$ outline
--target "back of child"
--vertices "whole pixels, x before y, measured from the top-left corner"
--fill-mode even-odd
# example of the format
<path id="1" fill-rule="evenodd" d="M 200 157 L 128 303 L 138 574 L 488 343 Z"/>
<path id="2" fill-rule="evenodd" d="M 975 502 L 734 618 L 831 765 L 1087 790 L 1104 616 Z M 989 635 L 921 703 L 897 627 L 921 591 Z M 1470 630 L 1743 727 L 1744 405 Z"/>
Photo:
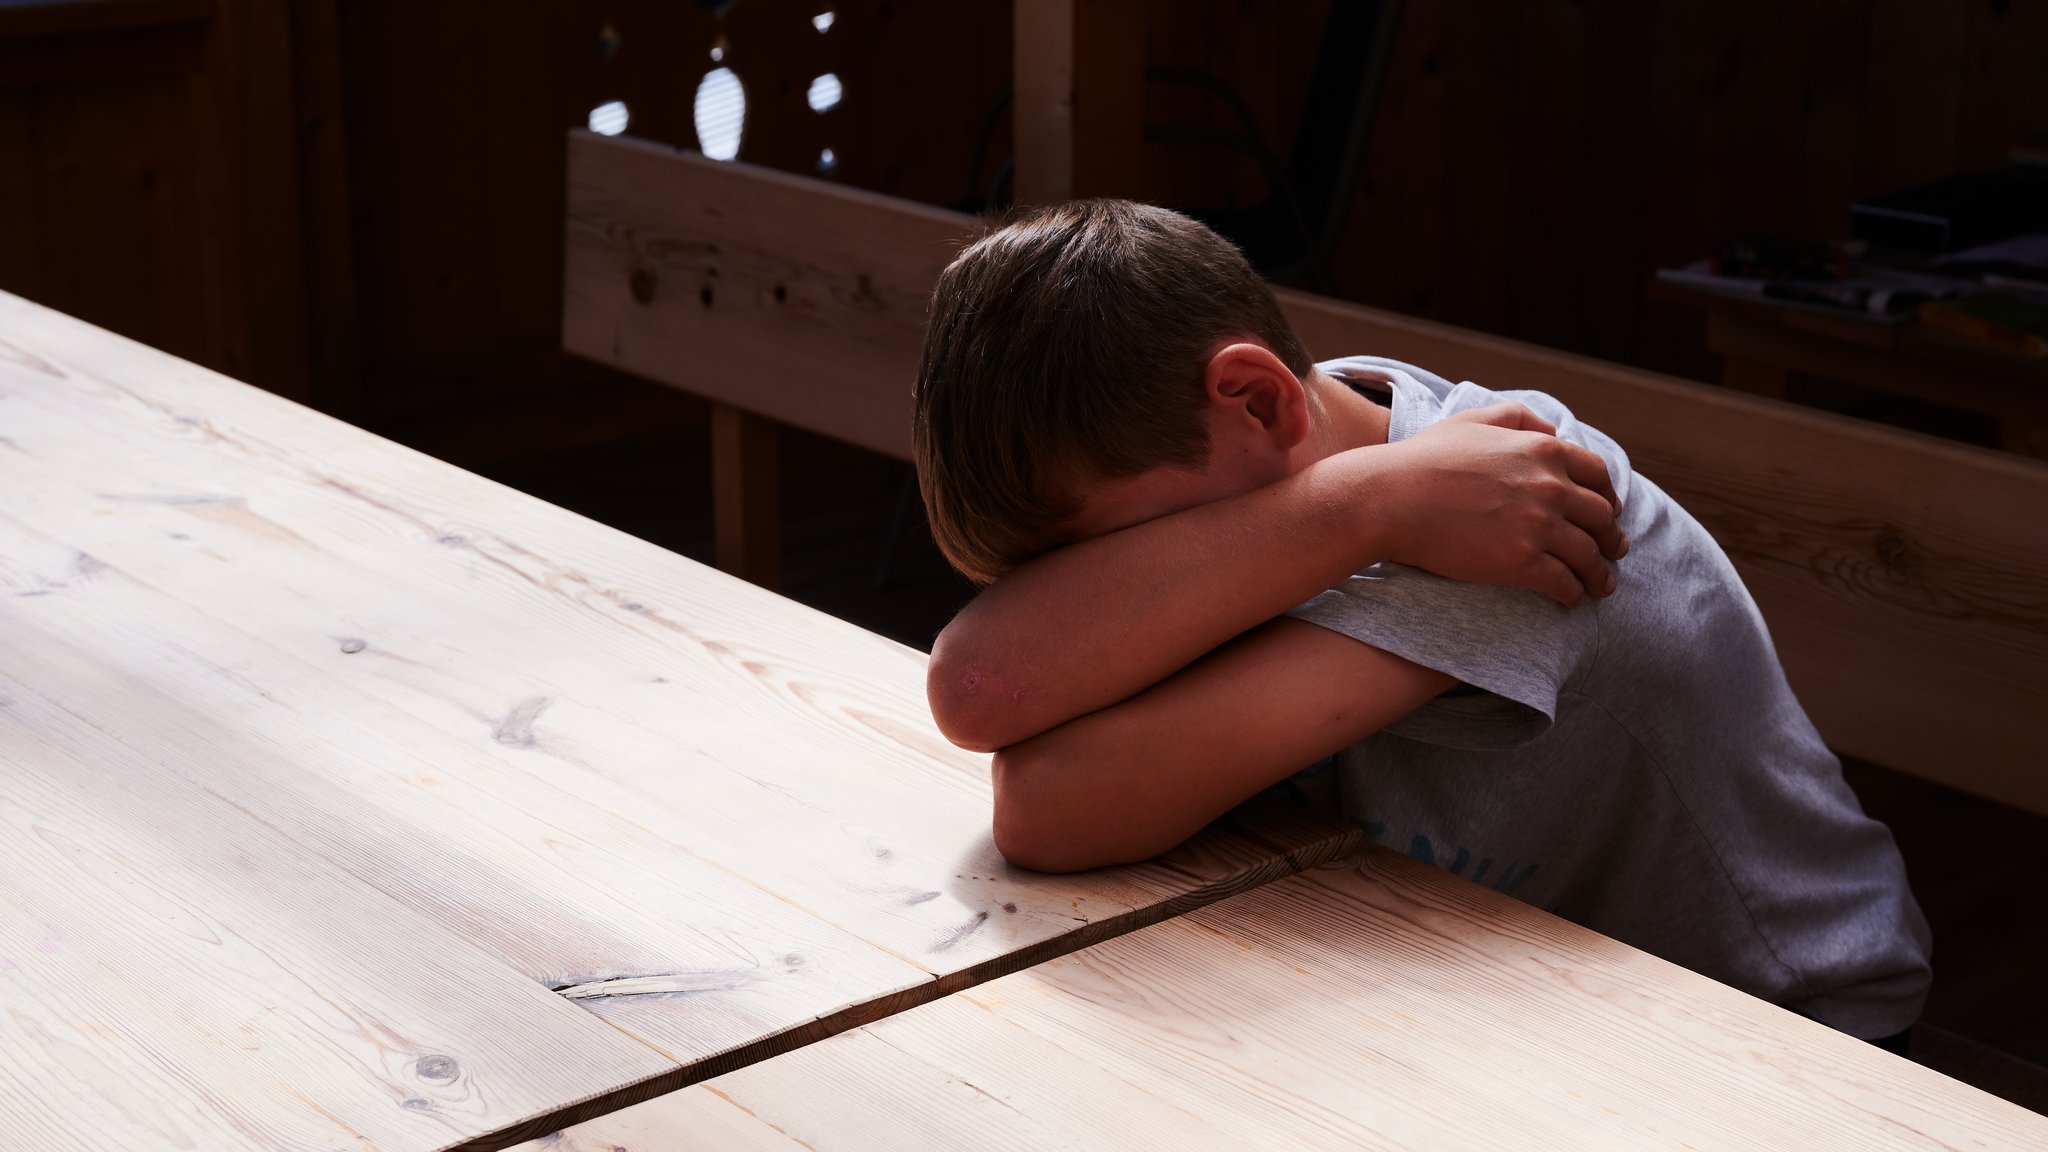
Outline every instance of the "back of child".
<path id="1" fill-rule="evenodd" d="M 1290 614 L 1457 677 L 1462 685 L 1336 757 L 1333 777 L 1312 787 L 1376 840 L 1861 1037 L 1885 1038 L 1911 1027 L 1928 988 L 1928 933 L 1887 828 L 1863 814 L 1838 765 L 1788 688 L 1761 616 L 1726 556 L 1698 523 L 1647 478 L 1634 473 L 1622 448 L 1541 392 L 1496 393 L 1392 361 L 1359 356 L 1319 366 L 1332 376 L 1390 392 L 1392 442 L 1459 411 L 1514 399 L 1607 460 L 1631 544 L 1627 576 L 1609 597 L 1568 610 L 1529 592 L 1451 581 L 1416 569 L 1377 564 Z"/>

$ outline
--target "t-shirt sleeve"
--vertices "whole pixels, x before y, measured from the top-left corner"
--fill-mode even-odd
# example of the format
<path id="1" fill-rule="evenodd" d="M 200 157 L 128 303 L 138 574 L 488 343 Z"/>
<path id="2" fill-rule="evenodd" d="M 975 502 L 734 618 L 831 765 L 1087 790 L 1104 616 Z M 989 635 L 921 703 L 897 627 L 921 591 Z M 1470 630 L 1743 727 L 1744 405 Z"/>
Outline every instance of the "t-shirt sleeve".
<path id="1" fill-rule="evenodd" d="M 1593 651 L 1597 638 L 1598 605 L 1591 603 L 1569 610 L 1534 592 L 1450 580 L 1418 569 L 1386 563 L 1364 570 L 1287 614 L 1458 678 L 1470 690 L 1449 691 L 1385 729 L 1388 733 L 1436 744 L 1473 749 L 1504 749 L 1524 744 L 1546 733 L 1556 714 L 1558 696 Z"/>

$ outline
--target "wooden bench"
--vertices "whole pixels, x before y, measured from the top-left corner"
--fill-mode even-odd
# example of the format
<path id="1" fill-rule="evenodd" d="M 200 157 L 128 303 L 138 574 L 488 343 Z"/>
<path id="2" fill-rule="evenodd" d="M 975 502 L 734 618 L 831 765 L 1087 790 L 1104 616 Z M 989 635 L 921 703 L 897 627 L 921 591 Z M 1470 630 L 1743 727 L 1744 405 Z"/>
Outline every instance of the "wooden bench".
<path id="1" fill-rule="evenodd" d="M 1963 446 L 1359 306 L 1283 290 L 1282 306 L 1317 355 L 1380 353 L 1493 387 L 1550 391 L 1625 445 L 1638 466 L 1702 519 L 1732 557 L 1766 616 L 1791 682 L 1822 733 L 1837 750 L 2043 814 L 2048 807 L 2048 608 L 2048 464 Z M 563 339 L 571 351 L 716 400 L 734 433 L 715 443 L 724 538 L 751 542 L 725 559 L 743 569 L 774 541 L 773 500 L 751 486 L 772 478 L 759 418 L 796 425 L 903 459 L 909 455 L 911 388 L 927 297 L 937 273 L 977 226 L 958 214 L 640 142 L 571 133 Z"/>
<path id="2" fill-rule="evenodd" d="M 987 759 L 951 748 L 931 724 L 920 653 L 291 403 L 14 297 L 0 297 L 0 866 L 0 1145 L 67 1148 L 498 1147 L 703 1079 L 1349 852 L 1356 834 L 1288 807 L 1247 808 L 1162 861 L 1071 878 L 1013 872 L 992 848 Z"/>
<path id="3" fill-rule="evenodd" d="M 654 1152 L 691 1143 L 743 1152 L 881 1152 L 898 1148 L 1229 1149 L 1473 1148 L 1924 1149 L 2048 1147 L 2048 1118 L 1391 851 L 1376 848 L 1355 868 L 1310 872 L 570 1130 L 527 1152 Z"/>

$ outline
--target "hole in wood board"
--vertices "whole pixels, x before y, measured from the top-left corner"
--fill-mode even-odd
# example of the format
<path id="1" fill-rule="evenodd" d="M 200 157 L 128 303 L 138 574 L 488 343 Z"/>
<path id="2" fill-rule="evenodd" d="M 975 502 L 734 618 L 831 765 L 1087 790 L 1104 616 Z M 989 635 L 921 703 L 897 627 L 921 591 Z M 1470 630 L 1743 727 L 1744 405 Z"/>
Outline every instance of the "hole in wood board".
<path id="1" fill-rule="evenodd" d="M 652 267 L 643 262 L 636 262 L 631 269 L 629 275 L 629 289 L 634 300 L 643 305 L 651 303 L 655 298 L 658 287 L 658 275 Z"/>

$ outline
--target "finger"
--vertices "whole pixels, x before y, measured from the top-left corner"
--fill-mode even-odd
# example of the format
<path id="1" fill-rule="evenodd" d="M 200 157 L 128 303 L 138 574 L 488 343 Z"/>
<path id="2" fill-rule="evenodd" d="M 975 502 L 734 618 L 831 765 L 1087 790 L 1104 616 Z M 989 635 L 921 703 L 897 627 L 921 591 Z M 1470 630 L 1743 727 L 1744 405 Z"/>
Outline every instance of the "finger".
<path id="1" fill-rule="evenodd" d="M 1601 555 L 1609 559 L 1618 560 L 1627 553 L 1627 538 L 1620 525 L 1614 506 L 1596 492 L 1585 488 L 1574 487 L 1569 490 L 1565 498 L 1564 511 L 1567 520 L 1594 540 Z"/>
<path id="2" fill-rule="evenodd" d="M 1594 537 L 1569 524 L 1561 527 L 1549 546 L 1549 555 L 1564 565 L 1586 592 L 1596 597 L 1605 597 L 1613 591 L 1614 578 Z"/>
<path id="3" fill-rule="evenodd" d="M 1579 606 L 1584 600 L 1585 588 L 1573 570 L 1553 555 L 1546 554 L 1537 561 L 1538 576 L 1529 586 L 1546 595 L 1567 609 Z"/>
<path id="4" fill-rule="evenodd" d="M 1521 404 L 1511 401 L 1503 401 L 1479 408 L 1462 411 L 1448 418 L 1473 423 L 1480 423 L 1515 430 L 1536 432 L 1555 436 L 1555 426 Z"/>
<path id="5" fill-rule="evenodd" d="M 1590 490 L 1606 499 L 1618 516 L 1621 509 L 1620 501 L 1613 486 L 1605 460 L 1597 454 L 1579 445 L 1563 442 L 1566 471 L 1569 478 L 1582 487 Z"/>

